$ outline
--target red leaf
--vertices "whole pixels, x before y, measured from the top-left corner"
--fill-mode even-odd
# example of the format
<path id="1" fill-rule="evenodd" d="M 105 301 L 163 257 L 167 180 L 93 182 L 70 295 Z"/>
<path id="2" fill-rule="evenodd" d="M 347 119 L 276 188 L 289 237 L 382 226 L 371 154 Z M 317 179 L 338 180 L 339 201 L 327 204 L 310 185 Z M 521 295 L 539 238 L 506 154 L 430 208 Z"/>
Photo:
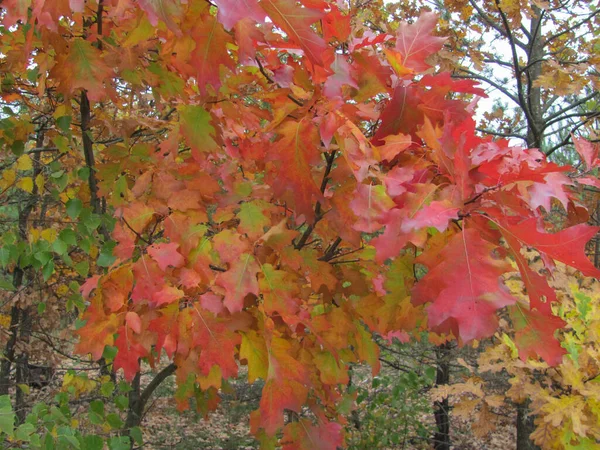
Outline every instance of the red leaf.
<path id="1" fill-rule="evenodd" d="M 400 85 L 394 91 L 392 98 L 387 105 L 380 116 L 381 124 L 372 139 L 373 144 L 380 146 L 385 143 L 383 139 L 388 135 L 405 134 L 412 134 L 416 129 L 416 125 L 423 123 L 424 119 L 423 113 L 419 107 L 421 104 L 417 88 L 411 85 L 407 87 Z"/>
<path id="2" fill-rule="evenodd" d="M 183 291 L 172 286 L 164 285 L 160 291 L 154 292 L 151 298 L 154 303 L 158 306 L 175 302 L 184 297 L 185 293 Z"/>
<path id="3" fill-rule="evenodd" d="M 310 25 L 317 21 L 322 19 L 325 15 L 322 11 L 297 6 L 295 0 L 262 0 L 260 5 L 272 20 L 275 25 L 280 28 L 287 34 L 289 39 L 299 45 L 304 51 L 307 57 L 315 64 L 323 66 L 323 53 L 326 48 L 325 41 L 312 30 Z"/>
<path id="4" fill-rule="evenodd" d="M 312 166 L 322 161 L 319 149 L 320 141 L 317 128 L 308 120 L 302 120 L 298 122 L 287 120 L 277 130 L 281 137 L 273 145 L 271 150 L 273 157 L 277 159 L 278 163 L 277 179 L 273 183 L 273 189 L 277 195 L 282 196 L 284 200 L 289 200 L 299 215 L 304 214 L 308 220 L 312 220 L 314 212 L 313 200 L 321 199 L 322 195 L 312 175 Z"/>
<path id="5" fill-rule="evenodd" d="M 289 341 L 279 338 L 273 338 L 268 347 L 268 357 L 269 363 L 268 374 L 260 402 L 260 425 L 268 435 L 274 435 L 284 424 L 284 409 L 300 412 L 309 392 L 306 387 L 308 380 L 308 374 L 307 367 L 295 359 L 292 345 Z"/>
<path id="6" fill-rule="evenodd" d="M 100 275 L 94 275 L 86 280 L 81 286 L 80 288 L 80 292 L 85 299 L 89 298 L 91 292 L 96 288 L 101 277 Z"/>
<path id="7" fill-rule="evenodd" d="M 158 244 L 154 244 L 147 249 L 148 253 L 158 264 L 161 270 L 165 271 L 169 266 L 174 267 L 181 267 L 185 261 L 183 257 L 177 250 L 180 244 L 174 243 L 160 243 Z"/>
<path id="8" fill-rule="evenodd" d="M 141 333 L 142 328 L 142 324 L 141 319 L 137 313 L 132 311 L 128 311 L 126 315 L 126 322 L 130 329 L 134 331 L 134 332 L 138 334 Z"/>
<path id="9" fill-rule="evenodd" d="M 438 16 L 430 12 L 424 12 L 414 24 L 409 24 L 403 21 L 398 28 L 396 40 L 396 49 L 400 52 L 404 59 L 404 66 L 419 72 L 425 71 L 430 68 L 429 64 L 425 63 L 425 59 L 442 48 L 442 46 L 446 39 L 432 35 L 438 20 Z"/>
<path id="10" fill-rule="evenodd" d="M 548 316 L 552 315 L 551 307 L 551 303 L 557 301 L 556 292 L 549 285 L 547 279 L 531 269 L 528 262 L 521 253 L 521 243 L 509 232 L 505 229 L 503 234 L 511 250 L 521 274 L 521 278 L 524 283 L 530 299 L 530 310 L 536 310 Z"/>
<path id="11" fill-rule="evenodd" d="M 324 35 L 327 41 L 329 41 L 333 38 L 337 39 L 340 42 L 345 42 L 351 34 L 351 24 L 352 14 L 348 14 L 344 15 L 339 9 L 331 5 L 332 9 L 325 17 L 322 22 Z"/>
<path id="12" fill-rule="evenodd" d="M 323 424 L 313 425 L 308 419 L 302 419 L 299 421 L 289 423 L 285 426 L 282 440 L 283 450 L 335 450 L 339 448 L 343 448 L 344 443 L 343 434 L 343 429 L 341 424 L 333 422 L 327 422 Z"/>
<path id="13" fill-rule="evenodd" d="M 85 311 L 83 318 L 86 322 L 84 326 L 75 332 L 79 335 L 79 341 L 75 348 L 75 352 L 79 354 L 84 354 L 91 353 L 93 359 L 97 360 L 101 358 L 106 345 L 113 345 L 115 333 L 122 322 L 115 313 L 105 314 L 103 306 L 100 299 L 95 298 Z"/>
<path id="14" fill-rule="evenodd" d="M 214 0 L 214 2 L 218 8 L 217 15 L 218 20 L 222 23 L 225 29 L 229 32 L 240 20 L 247 18 L 252 19 L 252 21 L 261 23 L 264 21 L 265 15 L 264 11 L 258 6 L 258 0 Z"/>
<path id="15" fill-rule="evenodd" d="M 173 19 L 173 18 L 181 15 L 182 11 L 179 0 L 138 0 L 140 7 L 147 13 L 149 22 L 156 27 L 160 18 L 167 26 L 170 29 L 180 36 L 181 32 L 178 26 Z"/>
<path id="16" fill-rule="evenodd" d="M 231 37 L 224 29 L 222 25 L 218 21 L 216 16 L 209 15 L 205 15 L 202 21 L 197 24 L 192 33 L 196 46 L 191 55 L 191 64 L 196 70 L 196 77 L 201 93 L 206 93 L 207 85 L 211 85 L 217 92 L 221 85 L 220 66 L 233 67 L 233 61 L 230 56 L 227 46 L 233 44 Z"/>
<path id="17" fill-rule="evenodd" d="M 442 232 L 446 230 L 451 220 L 457 220 L 459 208 L 454 207 L 448 200 L 444 201 L 434 201 L 424 207 L 411 217 L 408 218 L 402 222 L 401 231 L 406 233 L 410 231 L 428 227 L 433 227 Z"/>
<path id="18" fill-rule="evenodd" d="M 529 311 L 518 304 L 510 308 L 511 317 L 515 331 L 515 342 L 519 350 L 519 355 L 522 360 L 526 361 L 528 357 L 532 357 L 541 356 L 549 365 L 555 365 L 560 364 L 563 355 L 567 353 L 555 336 L 556 331 L 564 327 L 567 324 L 561 319 L 552 315 L 540 314 L 539 312 Z"/>
<path id="19" fill-rule="evenodd" d="M 371 233 L 380 229 L 387 214 L 395 204 L 390 197 L 386 194 L 384 186 L 380 185 L 373 185 L 357 184 L 356 191 L 354 199 L 350 202 L 350 206 L 358 218 L 353 228 L 359 231 Z"/>
<path id="20" fill-rule="evenodd" d="M 51 69 L 51 74 L 55 79 L 59 80 L 59 91 L 68 96 L 81 89 L 85 89 L 90 100 L 99 100 L 105 96 L 104 80 L 109 79 L 113 74 L 112 69 L 103 61 L 100 51 L 89 42 L 83 39 L 76 39 L 72 41 L 68 50 L 57 55 L 57 61 L 55 66 Z"/>
<path id="21" fill-rule="evenodd" d="M 118 329 L 119 336 L 115 342 L 115 346 L 119 349 L 113 363 L 115 371 L 122 368 L 126 379 L 131 382 L 140 368 L 140 364 L 139 359 L 148 355 L 148 351 L 139 343 L 134 339 L 132 335 L 127 333 L 127 327 L 123 326 Z"/>
<path id="22" fill-rule="evenodd" d="M 494 258 L 493 253 L 496 247 L 483 240 L 477 230 L 468 228 L 456 234 L 440 252 L 440 260 L 417 284 L 413 291 L 412 299 L 415 304 L 432 303 L 428 308 L 429 325 L 436 331 L 447 333 L 451 331 L 464 342 L 487 337 L 495 333 L 497 325 L 496 310 L 516 301 L 501 282 L 501 276 L 512 269 L 510 265 L 501 259 Z"/>
<path id="23" fill-rule="evenodd" d="M 511 234 L 522 243 L 527 246 L 532 247 L 556 260 L 560 261 L 579 270 L 586 276 L 600 277 L 600 270 L 594 267 L 594 266 L 585 254 L 585 247 L 588 241 L 592 239 L 598 232 L 600 228 L 582 224 L 570 227 L 557 233 L 543 233 L 538 230 L 538 222 L 536 218 L 532 218 L 515 225 L 504 225 L 507 232 Z"/>
<path id="24" fill-rule="evenodd" d="M 576 150 L 586 164 L 588 171 L 600 163 L 598 156 L 600 148 L 600 145 L 596 143 L 596 144 L 590 142 L 585 139 L 572 136 L 572 139 Z"/>
<path id="25" fill-rule="evenodd" d="M 105 306 L 109 308 L 113 313 L 119 310 L 126 304 L 133 285 L 133 275 L 130 265 L 125 266 L 122 266 L 106 275 L 106 276 L 100 283 L 102 299 Z"/>
<path id="26" fill-rule="evenodd" d="M 351 67 L 344 55 L 335 54 L 333 64 L 332 62 L 331 67 L 333 74 L 329 76 L 324 85 L 324 94 L 330 98 L 341 98 L 343 85 L 347 85 L 358 89 L 358 85 L 351 75 Z"/>
<path id="27" fill-rule="evenodd" d="M 254 257 L 250 254 L 240 255 L 239 261 L 233 262 L 231 268 L 217 277 L 216 284 L 222 287 L 226 290 L 224 304 L 231 313 L 239 312 L 243 309 L 244 299 L 248 294 L 258 295 L 258 287 L 257 274 L 260 269 Z"/>

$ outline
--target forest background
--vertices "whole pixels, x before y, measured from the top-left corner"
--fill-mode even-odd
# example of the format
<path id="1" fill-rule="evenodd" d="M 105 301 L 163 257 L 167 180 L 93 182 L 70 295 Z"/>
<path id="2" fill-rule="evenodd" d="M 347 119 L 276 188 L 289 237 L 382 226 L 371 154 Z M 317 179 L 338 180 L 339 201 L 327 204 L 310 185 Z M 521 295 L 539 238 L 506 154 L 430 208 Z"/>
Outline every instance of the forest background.
<path id="1" fill-rule="evenodd" d="M 431 2 L 235 0 L 1 0 L 0 5 L 0 171 L 0 345 L 0 438 L 6 448 L 348 448 L 596 448 L 600 443 L 599 287 L 600 264 L 598 155 L 599 13 L 594 1 L 437 1 Z M 478 98 L 492 97 L 477 113 Z"/>

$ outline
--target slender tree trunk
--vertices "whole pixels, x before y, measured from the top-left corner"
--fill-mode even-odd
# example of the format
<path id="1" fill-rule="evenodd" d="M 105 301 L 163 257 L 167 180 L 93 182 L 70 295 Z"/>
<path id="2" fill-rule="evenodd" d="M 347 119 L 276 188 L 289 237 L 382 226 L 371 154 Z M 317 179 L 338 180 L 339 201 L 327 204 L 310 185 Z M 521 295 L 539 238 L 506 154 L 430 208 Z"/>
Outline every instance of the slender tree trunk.
<path id="1" fill-rule="evenodd" d="M 142 390 L 141 387 L 141 376 L 139 371 L 132 382 L 132 390 L 129 394 L 129 403 L 128 412 L 124 428 L 124 432 L 130 436 L 130 447 L 134 448 L 134 441 L 130 433 L 131 429 L 140 425 L 144 414 L 145 407 L 151 396 L 157 387 L 167 378 L 175 372 L 176 368 L 175 364 L 171 363 L 154 376 L 151 382 Z"/>
<path id="2" fill-rule="evenodd" d="M 21 351 L 15 362 L 16 366 L 16 382 L 17 386 L 15 400 L 15 407 L 17 418 L 17 422 L 20 424 L 24 422 L 27 415 L 26 393 L 18 385 L 28 385 L 30 380 L 29 371 L 29 348 L 32 326 L 32 319 L 30 307 L 22 308 L 19 335 L 20 349 Z"/>
<path id="3" fill-rule="evenodd" d="M 531 36 L 528 47 L 528 68 L 526 72 L 527 78 L 527 93 L 528 105 L 534 123 L 528 123 L 528 144 L 532 147 L 542 150 L 543 142 L 543 126 L 544 122 L 541 98 L 541 89 L 534 86 L 535 82 L 542 73 L 542 60 L 544 52 L 543 44 L 541 37 L 543 14 L 542 10 L 537 6 L 532 4 L 533 17 L 530 24 L 530 34 Z M 529 436 L 535 431 L 534 417 L 530 414 L 529 405 L 529 401 L 517 405 L 517 450 L 533 450 L 539 448 L 530 440 Z"/>
<path id="4" fill-rule="evenodd" d="M 357 409 L 353 409 L 351 413 L 351 415 L 350 419 L 356 429 L 360 431 L 361 427 L 360 417 Z M 348 391 L 351 388 L 353 380 L 352 381 L 353 373 L 353 365 L 350 365 L 348 372 L 348 382 L 347 387 Z"/>
<path id="5" fill-rule="evenodd" d="M 0 365 L 0 395 L 6 395 L 9 393 L 10 381 L 10 374 L 12 367 L 12 363 L 14 358 L 19 326 L 20 312 L 20 308 L 14 304 L 11 309 L 11 323 L 8 331 L 10 336 L 6 344 L 1 364 Z M 19 269 L 15 269 L 15 273 L 13 275 L 13 285 L 20 285 L 20 281 L 16 282 L 15 280 L 18 272 L 22 280 L 22 271 Z"/>
<path id="6" fill-rule="evenodd" d="M 31 324 L 28 309 L 22 309 L 17 302 L 11 308 L 11 323 L 9 329 L 10 336 L 4 349 L 2 361 L 0 365 L 0 395 L 8 395 L 10 386 L 10 373 L 15 359 L 15 355 L 19 332 L 29 330 L 26 335 L 30 335 Z M 34 183 L 33 189 L 23 208 L 19 213 L 18 221 L 19 237 L 23 242 L 27 242 L 28 232 L 28 222 L 32 211 L 38 199 L 38 185 Z M 15 291 L 19 291 L 23 284 L 25 275 L 24 268 L 20 267 L 19 262 L 17 262 L 13 274 L 13 284 Z M 34 156 L 33 163 L 34 164 L 33 177 L 34 181 L 41 172 L 40 155 L 39 153 Z M 44 139 L 44 124 L 42 124 L 40 129 L 38 129 L 36 139 L 36 147 L 39 148 L 43 147 Z M 19 406 L 23 404 L 22 392 L 17 392 L 17 410 L 19 410 Z M 28 360 L 28 349 L 24 349 L 25 358 Z M 23 378 L 24 373 L 17 370 Z M 23 329 L 21 323 L 25 324 Z"/>
<path id="7" fill-rule="evenodd" d="M 600 268 L 600 235 L 597 234 L 595 238 L 594 247 L 594 263 L 595 267 Z M 595 222 L 595 226 L 596 225 L 600 224 L 600 201 L 598 201 L 596 206 L 595 217 L 596 215 Z"/>
<path id="8" fill-rule="evenodd" d="M 535 430 L 534 416 L 530 414 L 529 401 L 526 401 L 517 405 L 517 450 L 539 450 L 539 447 L 533 443 L 530 438 L 531 433 Z"/>
<path id="9" fill-rule="evenodd" d="M 449 403 L 447 397 L 442 401 L 436 401 L 434 405 L 434 413 L 437 429 L 434 436 L 434 446 L 435 450 L 450 450 L 450 431 L 449 408 Z M 437 367 L 436 382 L 436 386 L 447 385 L 450 380 L 450 365 L 451 347 L 449 342 L 440 346 L 436 350 Z"/>
<path id="10" fill-rule="evenodd" d="M 527 82 L 526 92 L 527 98 L 527 107 L 531 115 L 531 119 L 528 123 L 527 136 L 528 146 L 541 149 L 543 144 L 544 127 L 544 123 L 541 94 L 541 88 L 536 86 L 535 83 L 542 73 L 542 59 L 544 55 L 544 49 L 541 37 L 543 15 L 541 9 L 533 3 L 532 5 L 533 17 L 530 24 L 530 33 L 531 37 L 528 44 L 528 49 L 527 68 L 525 71 Z"/>
<path id="11" fill-rule="evenodd" d="M 129 401 L 128 412 L 125 427 L 127 431 L 136 426 L 139 426 L 143 413 L 143 406 L 141 396 L 141 391 L 140 380 L 141 376 L 139 371 L 135 376 L 132 382 L 132 389 L 129 393 Z"/>

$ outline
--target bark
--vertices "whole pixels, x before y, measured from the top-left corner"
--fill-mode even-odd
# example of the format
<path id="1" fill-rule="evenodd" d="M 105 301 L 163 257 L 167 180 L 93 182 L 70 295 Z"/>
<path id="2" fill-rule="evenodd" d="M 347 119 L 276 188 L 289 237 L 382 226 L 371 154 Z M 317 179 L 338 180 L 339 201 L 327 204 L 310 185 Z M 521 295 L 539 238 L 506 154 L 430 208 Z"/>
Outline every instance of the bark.
<path id="1" fill-rule="evenodd" d="M 176 369 L 176 365 L 171 363 L 154 376 L 151 382 L 142 390 L 140 382 L 141 375 L 138 371 L 132 383 L 132 390 L 129 394 L 129 404 L 127 417 L 124 430 L 129 436 L 131 429 L 140 425 L 144 414 L 145 407 L 153 393 L 163 381 L 173 374 Z M 130 437 L 130 445 L 133 449 L 134 445 L 133 438 Z"/>
<path id="2" fill-rule="evenodd" d="M 434 405 L 434 413 L 437 429 L 434 436 L 434 446 L 435 450 L 450 450 L 450 432 L 449 409 L 449 403 L 447 397 L 442 401 L 436 401 Z M 450 380 L 450 367 L 451 347 L 449 343 L 439 346 L 436 350 L 437 367 L 436 382 L 436 386 L 447 385 Z"/>
<path id="3" fill-rule="evenodd" d="M 20 313 L 20 309 L 15 304 L 11 309 L 11 323 L 8 331 L 10 336 L 4 349 L 2 361 L 0 365 L 0 395 L 8 395 L 10 384 L 10 374 L 15 353 L 15 350 L 19 325 Z M 18 272 L 22 280 L 22 271 L 19 269 L 15 269 L 15 273 L 13 275 L 13 285 L 20 285 L 20 281 L 16 282 L 14 281 Z"/>
<path id="4" fill-rule="evenodd" d="M 32 321 L 31 308 L 27 307 L 21 310 L 21 317 L 19 335 L 19 343 L 22 348 L 20 354 L 15 361 L 16 367 L 16 385 L 29 385 L 30 380 L 29 371 L 29 345 L 32 327 Z M 28 406 L 25 392 L 17 386 L 15 400 L 15 407 L 17 418 L 17 423 L 20 424 L 24 422 L 27 415 Z"/>
<path id="5" fill-rule="evenodd" d="M 29 316 L 28 308 L 23 309 L 17 302 L 11 308 L 11 321 L 8 332 L 9 337 L 4 350 L 2 361 L 0 365 L 0 395 L 7 395 L 10 387 L 10 375 L 15 359 L 16 348 L 20 331 L 26 333 L 27 339 L 31 332 L 31 319 Z M 28 232 L 28 223 L 32 212 L 35 205 L 38 200 L 38 189 L 35 183 L 31 194 L 27 199 L 23 208 L 19 211 L 18 222 L 19 237 L 23 242 L 27 242 Z M 13 272 L 13 284 L 16 293 L 20 290 L 24 282 L 25 270 L 17 264 Z M 36 153 L 33 159 L 34 171 L 33 169 L 33 180 L 41 173 L 40 154 Z M 44 140 L 44 124 L 38 129 L 36 140 L 36 148 L 42 148 Z M 19 414 L 19 406 L 23 406 L 23 401 L 22 392 L 17 392 L 17 414 Z M 19 359 L 25 359 L 26 364 L 28 361 L 27 348 Z M 26 373 L 26 367 L 25 372 L 17 370 L 22 380 Z"/>
<path id="6" fill-rule="evenodd" d="M 530 414 L 529 401 L 517 405 L 517 450 L 539 450 L 539 447 L 532 442 L 530 438 L 531 433 L 535 430 L 534 416 Z"/>
<path id="7" fill-rule="evenodd" d="M 543 127 L 544 121 L 541 94 L 541 88 L 534 86 L 536 81 L 542 73 L 542 64 L 541 60 L 544 54 L 544 49 L 541 37 L 543 16 L 540 8 L 533 3 L 531 6 L 534 14 L 530 24 L 530 33 L 531 37 L 528 44 L 528 56 L 526 73 L 527 81 L 527 105 L 523 105 L 528 108 L 530 112 L 530 119 L 528 120 L 527 139 L 529 146 L 535 148 L 541 148 L 543 143 Z"/>

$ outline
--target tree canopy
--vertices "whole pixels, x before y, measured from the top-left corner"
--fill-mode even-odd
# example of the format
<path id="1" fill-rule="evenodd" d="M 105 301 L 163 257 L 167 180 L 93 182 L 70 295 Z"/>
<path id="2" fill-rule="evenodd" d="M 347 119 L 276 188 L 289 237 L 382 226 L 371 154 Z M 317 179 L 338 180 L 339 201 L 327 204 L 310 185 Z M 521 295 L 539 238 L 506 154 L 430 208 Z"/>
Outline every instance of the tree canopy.
<path id="1" fill-rule="evenodd" d="M 11 337 L 23 332 L 22 324 L 45 309 L 33 308 L 30 293 L 36 283 L 50 283 L 48 302 L 55 316 L 74 308 L 78 311 L 76 352 L 99 360 L 115 348 L 113 367 L 134 382 L 143 363 L 153 366 L 166 357 L 177 379 L 176 401 L 183 410 L 193 397 L 200 411 L 215 409 L 223 383 L 247 365 L 248 381 L 265 380 L 259 409 L 251 417 L 252 430 L 266 448 L 278 442 L 287 449 L 344 446 L 343 424 L 354 396 L 346 391 L 349 364 L 364 362 L 379 371 L 378 348 L 371 335 L 405 341 L 427 329 L 434 344 L 456 339 L 462 345 L 493 336 L 501 313 L 512 325 L 511 335 L 521 359 L 536 358 L 558 365 L 566 352 L 554 335 L 566 323 L 552 310 L 557 296 L 548 283 L 557 260 L 596 278 L 600 273 L 585 255 L 586 244 L 599 230 L 587 225 L 579 185 L 600 186 L 593 174 L 600 163 L 597 144 L 575 137 L 575 145 L 589 171 L 572 177 L 571 168 L 549 162 L 543 152 L 480 134 L 474 119 L 475 97 L 487 95 L 475 82 L 438 70 L 446 38 L 437 31 L 439 17 L 430 11 L 382 29 L 375 26 L 387 11 L 377 2 L 266 0 L 138 0 L 42 1 L 3 0 L 1 6 L 0 80 L 3 109 L 0 125 L 2 173 L 0 195 L 19 205 L 0 237 L 3 287 L 12 292 Z M 506 35 L 538 36 L 501 12 L 487 25 Z M 504 281 L 518 270 L 529 296 L 513 296 Z M 544 263 L 541 272 L 533 271 L 521 251 L 535 248 Z M 552 205 L 561 205 L 568 215 L 561 229 L 547 217 Z M 284 423 L 284 413 L 308 411 L 301 419 Z M 520 61 L 513 61 L 515 70 L 526 72 Z M 543 63 L 527 61 L 527 70 Z"/>

